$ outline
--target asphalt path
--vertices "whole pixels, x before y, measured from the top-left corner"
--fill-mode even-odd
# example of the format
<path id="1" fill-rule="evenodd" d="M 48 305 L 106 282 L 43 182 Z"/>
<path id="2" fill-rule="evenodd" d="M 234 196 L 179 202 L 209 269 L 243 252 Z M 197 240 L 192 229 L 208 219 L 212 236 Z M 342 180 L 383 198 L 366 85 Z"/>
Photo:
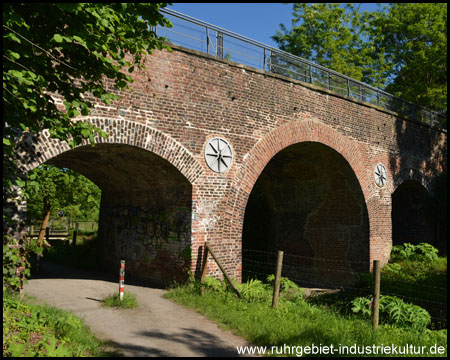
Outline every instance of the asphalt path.
<path id="1" fill-rule="evenodd" d="M 137 295 L 139 305 L 138 309 L 115 309 L 102 307 L 99 300 L 119 290 L 118 282 L 99 274 L 87 272 L 55 264 L 43 263 L 41 274 L 29 280 L 25 287 L 25 293 L 33 296 L 61 309 L 71 311 L 83 319 L 97 337 L 104 340 L 110 340 L 112 348 L 121 352 L 123 356 L 130 357 L 156 356 L 161 357 L 171 356 L 196 357 L 238 357 L 236 346 L 242 346 L 249 345 L 245 340 L 228 331 L 219 328 L 216 324 L 194 311 L 183 307 L 169 300 L 162 297 L 166 290 L 136 285 L 125 284 L 125 289 Z"/>

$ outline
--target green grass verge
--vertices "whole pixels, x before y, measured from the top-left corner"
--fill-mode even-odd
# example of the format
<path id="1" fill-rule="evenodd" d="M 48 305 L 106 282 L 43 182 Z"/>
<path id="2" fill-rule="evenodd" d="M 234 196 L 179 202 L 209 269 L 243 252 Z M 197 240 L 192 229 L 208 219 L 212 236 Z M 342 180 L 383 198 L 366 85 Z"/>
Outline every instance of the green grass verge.
<path id="1" fill-rule="evenodd" d="M 118 293 L 113 294 L 101 300 L 101 302 L 103 306 L 120 308 L 133 309 L 137 308 L 138 306 L 137 298 L 135 294 L 128 292 L 124 292 L 123 299 L 124 300 L 120 301 L 120 297 Z"/>
<path id="2" fill-rule="evenodd" d="M 47 305 L 35 304 L 36 300 L 30 297 L 20 302 L 15 295 L 3 293 L 3 357 L 10 357 L 61 357 L 110 357 L 119 354 L 105 350 L 109 344 L 96 338 L 82 320 L 71 313 Z"/>
<path id="3" fill-rule="evenodd" d="M 445 346 L 445 357 L 447 353 L 447 330 L 434 331 L 427 329 L 419 331 L 386 325 L 380 326 L 376 331 L 372 330 L 370 322 L 351 315 L 345 316 L 322 306 L 310 304 L 298 297 L 291 301 L 282 296 L 278 309 L 272 309 L 270 291 L 267 297 L 258 301 L 239 300 L 232 292 L 216 291 L 210 288 L 204 289 L 203 295 L 200 294 L 199 283 L 192 282 L 184 286 L 173 289 L 164 296 L 180 304 L 194 309 L 246 339 L 252 344 L 262 346 L 304 346 L 319 345 L 336 347 L 340 345 L 355 346 L 371 346 L 375 345 L 392 346 L 426 346 L 428 350 L 433 346 Z"/>

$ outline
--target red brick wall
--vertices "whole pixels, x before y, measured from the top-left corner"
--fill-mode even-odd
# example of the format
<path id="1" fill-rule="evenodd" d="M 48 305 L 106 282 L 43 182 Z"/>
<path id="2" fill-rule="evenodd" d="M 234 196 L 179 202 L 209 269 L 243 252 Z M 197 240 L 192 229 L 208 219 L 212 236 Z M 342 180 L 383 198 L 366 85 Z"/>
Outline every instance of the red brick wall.
<path id="1" fill-rule="evenodd" d="M 391 193 L 404 181 L 420 174 L 431 190 L 435 174 L 446 170 L 446 134 L 402 119 L 393 114 L 297 81 L 292 80 L 190 50 L 174 47 L 174 52 L 158 51 L 147 58 L 146 70 L 134 74 L 133 91 L 119 92 L 123 99 L 110 105 L 98 104 L 90 117 L 80 119 L 92 121 L 110 133 L 109 140 L 97 139 L 98 142 L 129 144 L 155 153 L 176 167 L 192 186 L 192 269 L 198 266 L 198 249 L 207 238 L 228 271 L 237 279 L 241 280 L 241 239 L 246 204 L 251 191 L 260 174 L 273 156 L 290 145 L 307 141 L 321 143 L 338 152 L 349 165 L 359 183 L 367 208 L 369 227 L 369 260 L 378 259 L 387 262 L 392 244 L 391 207 Z M 230 144 L 234 153 L 233 163 L 228 171 L 218 174 L 209 169 L 204 160 L 204 148 L 208 140 L 217 136 L 225 138 Z M 43 135 L 37 148 L 41 155 L 27 165 L 28 170 L 68 150 L 68 146 L 59 144 Z M 388 180 L 385 188 L 377 188 L 373 178 L 373 168 L 381 161 L 388 170 Z M 218 274 L 218 268 L 211 262 L 209 268 L 212 274 Z"/>

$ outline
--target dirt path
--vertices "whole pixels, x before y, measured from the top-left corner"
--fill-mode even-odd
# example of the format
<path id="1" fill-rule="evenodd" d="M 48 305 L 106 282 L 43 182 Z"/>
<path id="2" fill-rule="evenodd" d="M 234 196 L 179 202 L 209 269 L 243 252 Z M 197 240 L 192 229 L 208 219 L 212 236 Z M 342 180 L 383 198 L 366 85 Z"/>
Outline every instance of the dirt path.
<path id="1" fill-rule="evenodd" d="M 25 292 L 61 309 L 69 310 L 84 319 L 86 323 L 99 338 L 112 341 L 114 347 L 128 357 L 145 356 L 237 356 L 236 347 L 248 345 L 245 340 L 221 329 L 215 324 L 192 310 L 184 308 L 161 296 L 167 291 L 140 286 L 126 285 L 126 289 L 136 294 L 140 307 L 136 310 L 103 308 L 100 304 L 99 300 L 118 290 L 118 284 L 95 274 L 66 268 L 62 266 L 51 264 L 43 264 L 43 275 L 39 278 L 31 279 L 25 287 Z"/>

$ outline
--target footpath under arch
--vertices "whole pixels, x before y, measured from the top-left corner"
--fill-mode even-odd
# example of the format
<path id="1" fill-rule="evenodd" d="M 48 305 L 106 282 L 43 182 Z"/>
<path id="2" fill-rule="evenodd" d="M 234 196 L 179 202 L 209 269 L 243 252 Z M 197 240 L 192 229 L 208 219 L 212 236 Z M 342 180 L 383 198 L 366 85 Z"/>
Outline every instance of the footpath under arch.
<path id="1" fill-rule="evenodd" d="M 95 147 L 86 142 L 72 149 L 67 144 L 50 138 L 47 133 L 40 134 L 34 146 L 35 158 L 22 166 L 29 171 L 43 163 L 70 168 L 86 176 L 100 187 L 102 194 L 99 222 L 98 241 L 99 259 L 102 268 L 117 270 L 120 260 L 124 259 L 127 263 L 127 274 L 140 279 L 148 280 L 152 283 L 166 285 L 175 279 L 182 280 L 190 268 L 192 232 L 191 218 L 192 208 L 192 185 L 202 173 L 203 169 L 189 151 L 170 137 L 157 130 L 141 124 L 117 119 L 90 119 L 95 125 L 109 134 L 108 138 L 95 137 Z"/>

